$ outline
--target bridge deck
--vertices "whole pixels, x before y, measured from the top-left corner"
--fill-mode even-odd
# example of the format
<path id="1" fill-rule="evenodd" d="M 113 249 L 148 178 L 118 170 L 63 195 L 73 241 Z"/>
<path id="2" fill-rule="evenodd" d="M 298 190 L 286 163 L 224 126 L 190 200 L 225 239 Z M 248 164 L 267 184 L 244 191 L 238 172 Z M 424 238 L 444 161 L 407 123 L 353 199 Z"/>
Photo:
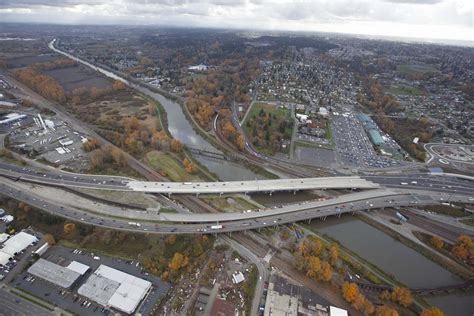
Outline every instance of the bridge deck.
<path id="1" fill-rule="evenodd" d="M 350 203 L 362 200 L 395 196 L 401 196 L 409 194 L 394 191 L 387 189 L 374 190 L 347 194 L 329 200 L 321 201 L 301 202 L 301 203 L 285 205 L 280 208 L 269 208 L 257 211 L 242 213 L 238 212 L 226 213 L 193 214 L 165 213 L 160 213 L 160 220 L 185 223 L 209 223 L 226 222 L 244 220 L 250 220 L 262 217 L 280 215 L 287 215 L 290 213 L 304 210 L 308 210 L 326 207 L 333 205 L 339 205 L 342 203 L 348 203 L 337 211 L 335 208 L 329 212 L 325 212 L 320 215 L 324 216 L 328 216 L 340 213 L 352 212 Z"/>
<path id="2" fill-rule="evenodd" d="M 359 177 L 321 177 L 317 178 L 286 179 L 266 180 L 238 181 L 212 182 L 155 182 L 131 181 L 126 186 L 134 191 L 158 193 L 170 194 L 174 193 L 185 194 L 194 194 L 205 193 L 210 194 L 248 192 L 246 193 L 257 192 L 292 191 L 318 189 L 338 189 L 351 188 L 368 189 L 379 188 L 380 185 Z"/>

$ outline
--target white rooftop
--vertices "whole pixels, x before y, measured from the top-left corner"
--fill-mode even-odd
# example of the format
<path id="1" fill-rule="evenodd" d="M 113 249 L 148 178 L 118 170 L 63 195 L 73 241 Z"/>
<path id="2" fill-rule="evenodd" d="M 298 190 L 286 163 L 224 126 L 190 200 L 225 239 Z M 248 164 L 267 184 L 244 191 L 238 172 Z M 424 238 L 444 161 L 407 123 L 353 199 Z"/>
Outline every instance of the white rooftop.
<path id="1" fill-rule="evenodd" d="M 330 305 L 329 312 L 329 316 L 348 316 L 348 312 L 345 310 L 337 307 L 331 306 Z"/>
<path id="2" fill-rule="evenodd" d="M 74 271 L 62 266 L 41 258 L 33 264 L 28 270 L 28 273 L 34 275 L 59 286 L 64 288 L 68 288 L 80 277 L 80 273 Z"/>
<path id="3" fill-rule="evenodd" d="M 16 252 L 17 253 L 25 249 L 30 245 L 33 243 L 38 241 L 37 237 L 34 236 L 24 232 L 19 232 L 6 241 L 4 242 L 3 247 L 0 251 L 9 254 L 10 256 L 14 256 Z"/>
<path id="4" fill-rule="evenodd" d="M 9 262 L 9 260 L 12 256 L 9 255 L 9 254 L 2 252 L 0 252 L 0 265 L 4 265 Z"/>
<path id="5" fill-rule="evenodd" d="M 78 293 L 95 301 L 105 306 L 106 305 L 129 314 L 134 312 L 140 302 L 144 297 L 151 287 L 151 282 L 147 281 L 105 265 L 100 265 L 87 281 L 86 283 L 79 288 Z"/>
<path id="6" fill-rule="evenodd" d="M 232 279 L 235 284 L 238 284 L 244 281 L 245 279 L 243 273 L 239 271 L 240 272 L 237 272 L 232 275 Z"/>
<path id="7" fill-rule="evenodd" d="M 83 275 L 89 270 L 89 266 L 86 265 L 76 261 L 72 261 L 67 267 L 67 268 L 80 274 Z"/>

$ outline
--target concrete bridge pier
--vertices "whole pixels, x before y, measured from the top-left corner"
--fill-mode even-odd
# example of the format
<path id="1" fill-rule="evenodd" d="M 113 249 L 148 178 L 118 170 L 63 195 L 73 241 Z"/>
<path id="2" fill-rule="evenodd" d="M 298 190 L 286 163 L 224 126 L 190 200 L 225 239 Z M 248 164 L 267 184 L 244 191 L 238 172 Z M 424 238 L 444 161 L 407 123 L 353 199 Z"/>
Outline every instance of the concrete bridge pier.
<path id="1" fill-rule="evenodd" d="M 199 193 L 200 195 L 199 191 L 197 194 L 196 192 L 196 197 L 199 197 Z"/>
<path id="2" fill-rule="evenodd" d="M 168 198 L 171 198 L 171 193 L 166 194 L 168 195 Z"/>
<path id="3" fill-rule="evenodd" d="M 272 190 L 271 192 L 270 190 L 269 195 L 272 196 L 273 192 Z"/>
<path id="4" fill-rule="evenodd" d="M 221 193 L 220 191 L 219 196 L 222 197 L 223 193 L 222 191 Z"/>
<path id="5" fill-rule="evenodd" d="M 327 217 L 328 216 L 325 216 L 320 219 L 323 221 L 325 221 Z"/>
<path id="6" fill-rule="evenodd" d="M 293 195 L 296 195 L 296 192 L 299 190 L 294 190 L 293 193 Z"/>

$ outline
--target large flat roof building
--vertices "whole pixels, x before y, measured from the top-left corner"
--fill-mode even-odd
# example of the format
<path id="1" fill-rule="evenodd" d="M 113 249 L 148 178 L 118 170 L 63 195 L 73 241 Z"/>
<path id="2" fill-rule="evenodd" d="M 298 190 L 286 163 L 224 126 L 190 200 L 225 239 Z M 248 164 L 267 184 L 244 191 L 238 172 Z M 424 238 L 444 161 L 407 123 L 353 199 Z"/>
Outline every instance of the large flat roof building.
<path id="1" fill-rule="evenodd" d="M 28 273 L 45 280 L 49 282 L 59 286 L 63 288 L 70 288 L 74 283 L 81 275 L 81 274 L 66 267 L 64 267 L 44 259 L 41 258 L 36 262 L 28 269 Z"/>
<path id="2" fill-rule="evenodd" d="M 118 270 L 104 265 L 100 265 L 84 284 L 79 288 L 78 293 L 104 306 L 108 306 L 123 312 L 130 314 L 134 312 L 138 305 L 144 298 L 151 288 L 151 282 L 142 279 Z"/>

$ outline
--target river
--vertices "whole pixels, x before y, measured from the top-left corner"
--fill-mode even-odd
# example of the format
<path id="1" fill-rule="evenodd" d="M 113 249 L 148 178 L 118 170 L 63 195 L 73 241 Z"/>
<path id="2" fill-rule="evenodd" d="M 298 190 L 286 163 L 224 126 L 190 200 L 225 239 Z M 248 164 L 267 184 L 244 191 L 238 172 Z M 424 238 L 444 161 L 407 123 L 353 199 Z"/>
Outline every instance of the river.
<path id="1" fill-rule="evenodd" d="M 130 82 L 114 73 L 102 68 L 96 66 L 88 62 L 78 58 L 68 53 L 58 50 L 54 45 L 56 39 L 49 43 L 48 47 L 52 50 L 60 54 L 64 55 L 97 71 L 112 79 L 121 81 L 135 89 L 159 102 L 167 113 L 168 129 L 173 138 L 177 139 L 187 146 L 215 152 L 223 153 L 195 131 L 183 112 L 183 110 L 179 104 L 143 86 Z M 193 155 L 195 159 L 209 170 L 218 176 L 219 180 L 246 180 L 261 179 L 264 178 L 245 167 L 241 165 L 227 161 L 221 161 L 214 159 L 197 155 Z"/>
<path id="2" fill-rule="evenodd" d="M 333 217 L 323 221 L 313 222 L 313 227 L 322 233 L 341 242 L 342 245 L 349 249 L 393 276 L 398 280 L 410 287 L 417 288 L 426 288 L 457 284 L 464 282 L 460 278 L 428 259 L 411 248 L 396 240 L 370 225 L 351 216 L 344 216 L 339 219 Z M 451 294 L 440 296 L 426 296 L 425 299 L 435 306 L 439 307 L 445 311 L 446 315 L 467 316 L 472 316 L 474 311 L 474 295 L 471 293 L 467 295 Z"/>

